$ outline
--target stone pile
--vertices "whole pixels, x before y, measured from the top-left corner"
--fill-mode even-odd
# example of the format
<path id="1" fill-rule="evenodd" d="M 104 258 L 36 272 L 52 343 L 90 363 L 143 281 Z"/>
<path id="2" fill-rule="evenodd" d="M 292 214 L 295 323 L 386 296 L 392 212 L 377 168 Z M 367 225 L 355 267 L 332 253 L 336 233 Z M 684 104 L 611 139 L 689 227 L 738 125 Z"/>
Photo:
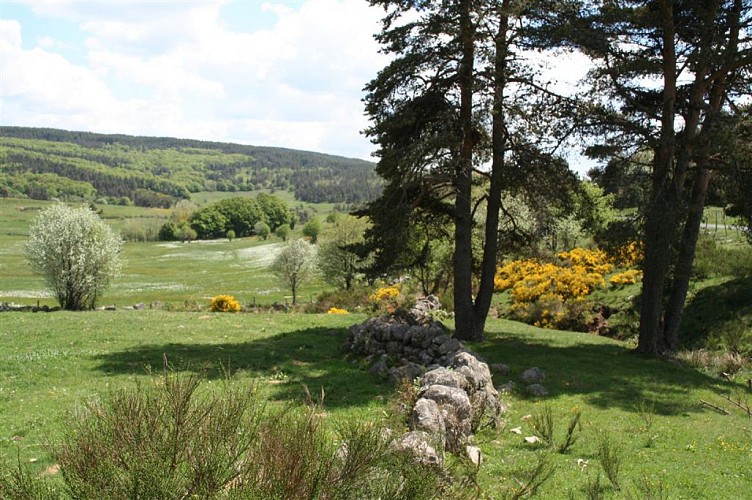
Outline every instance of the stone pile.
<path id="1" fill-rule="evenodd" d="M 395 447 L 410 450 L 418 460 L 428 463 L 440 463 L 442 455 L 437 449 L 464 453 L 480 464 L 480 450 L 470 444 L 472 434 L 481 427 L 498 425 L 501 415 L 505 410 L 493 385 L 491 373 L 487 364 L 465 349 L 461 342 L 449 336 L 448 329 L 441 323 L 430 318 L 432 312 L 440 308 L 437 298 L 430 296 L 421 300 L 407 314 L 376 317 L 350 328 L 345 348 L 349 352 L 366 357 L 371 365 L 370 372 L 387 376 L 395 383 L 405 379 L 411 382 L 418 380 L 417 400 L 409 412 L 410 431 L 395 441 Z"/>

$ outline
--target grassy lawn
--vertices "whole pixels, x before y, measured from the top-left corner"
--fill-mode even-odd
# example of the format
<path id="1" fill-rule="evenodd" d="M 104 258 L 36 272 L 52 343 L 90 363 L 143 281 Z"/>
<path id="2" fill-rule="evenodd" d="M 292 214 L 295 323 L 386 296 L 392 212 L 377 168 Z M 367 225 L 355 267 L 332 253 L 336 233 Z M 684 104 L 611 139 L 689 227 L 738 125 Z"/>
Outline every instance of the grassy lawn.
<path id="1" fill-rule="evenodd" d="M 750 399 L 741 379 L 736 384 L 667 362 L 638 358 L 616 341 L 591 335 L 543 330 L 503 320 L 490 320 L 487 341 L 469 346 L 490 361 L 507 363 L 513 371 L 509 377 L 495 379 L 497 385 L 516 378 L 525 369 L 535 365 L 547 373 L 548 397 L 531 398 L 517 392 L 502 398 L 511 406 L 504 431 L 485 431 L 475 437 L 486 457 L 477 479 L 487 498 L 498 498 L 531 468 L 541 450 L 522 441 L 532 434 L 530 415 L 540 414 L 548 406 L 554 417 L 556 442 L 561 442 L 574 407 L 582 410 L 583 434 L 567 454 L 552 453 L 555 474 L 541 489 L 542 498 L 584 497 L 584 485 L 599 475 L 597 449 L 604 435 L 609 436 L 621 459 L 621 492 L 609 487 L 601 492 L 608 498 L 621 498 L 640 487 L 665 490 L 669 498 L 746 498 L 752 487 L 752 422 L 721 396 L 740 390 Z M 149 379 L 146 366 L 160 371 L 164 354 L 178 371 L 206 369 L 210 384 L 221 376 L 222 366 L 230 366 L 239 381 L 256 380 L 264 397 L 274 403 L 302 399 L 304 384 L 316 395 L 323 387 L 328 418 L 333 422 L 345 418 L 381 420 L 390 410 L 395 390 L 339 351 L 348 325 L 364 320 L 360 315 L 232 314 L 152 311 L 109 311 L 84 313 L 2 313 L 0 317 L 0 454 L 13 459 L 18 452 L 22 461 L 37 459 L 34 466 L 43 469 L 51 463 L 44 444 L 58 437 L 63 419 L 84 401 L 105 395 L 109 389 Z M 701 399 L 731 411 L 727 416 L 701 406 Z M 521 436 L 510 431 L 521 426 Z"/>

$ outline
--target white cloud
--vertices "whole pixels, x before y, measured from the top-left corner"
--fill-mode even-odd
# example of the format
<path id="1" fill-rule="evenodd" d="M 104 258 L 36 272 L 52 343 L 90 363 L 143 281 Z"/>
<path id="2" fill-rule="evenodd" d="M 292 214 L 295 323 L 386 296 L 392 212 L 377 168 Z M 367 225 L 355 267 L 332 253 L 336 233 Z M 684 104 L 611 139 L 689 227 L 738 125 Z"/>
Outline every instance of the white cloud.
<path id="1" fill-rule="evenodd" d="M 378 29 L 379 12 L 360 0 L 307 0 L 297 9 L 273 3 L 264 4 L 262 8 L 280 17 L 266 30 L 249 31 L 233 30 L 222 16 L 223 2 L 71 2 L 51 1 L 27 2 L 30 9 L 47 19 L 64 19 L 78 26 L 83 62 L 76 65 L 55 51 L 56 41 L 50 36 L 38 36 L 36 49 L 22 49 L 23 27 L 16 21 L 4 21 L 0 26 L 3 48 L 3 124 L 64 127 L 105 132 L 186 137 L 306 149 L 367 158 L 373 147 L 359 132 L 365 125 L 361 100 L 363 87 L 386 62 L 371 35 Z"/>

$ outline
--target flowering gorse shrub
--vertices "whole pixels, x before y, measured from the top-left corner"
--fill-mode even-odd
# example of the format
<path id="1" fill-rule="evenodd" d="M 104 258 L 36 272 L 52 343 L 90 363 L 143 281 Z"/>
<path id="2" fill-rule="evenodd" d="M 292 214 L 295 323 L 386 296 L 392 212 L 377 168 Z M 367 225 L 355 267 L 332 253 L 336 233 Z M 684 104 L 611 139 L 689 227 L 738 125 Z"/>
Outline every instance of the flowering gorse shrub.
<path id="1" fill-rule="evenodd" d="M 641 276 L 642 272 L 634 268 L 629 270 L 615 274 L 609 278 L 609 282 L 612 286 L 617 287 L 628 285 L 635 284 Z"/>
<path id="2" fill-rule="evenodd" d="M 606 252 L 597 249 L 595 250 L 579 248 L 575 248 L 568 252 L 562 252 L 558 254 L 558 257 L 569 264 L 573 269 L 580 273 L 594 273 L 602 276 L 612 272 L 613 266 Z"/>
<path id="3" fill-rule="evenodd" d="M 618 268 L 634 268 L 640 265 L 644 257 L 642 242 L 636 241 L 632 241 L 617 249 L 612 256 L 612 260 Z"/>
<path id="4" fill-rule="evenodd" d="M 346 315 L 350 313 L 347 310 L 335 307 L 331 307 L 327 312 L 327 314 Z"/>
<path id="5" fill-rule="evenodd" d="M 236 301 L 234 297 L 230 295 L 219 295 L 212 298 L 210 306 L 210 310 L 214 312 L 238 312 L 242 309 L 240 303 Z"/>
<path id="6" fill-rule="evenodd" d="M 369 297 L 372 302 L 381 302 L 388 301 L 394 299 L 400 295 L 399 287 L 395 286 L 388 286 L 379 288 Z"/>
<path id="7" fill-rule="evenodd" d="M 577 248 L 567 252 L 562 252 L 558 256 L 562 263 L 541 262 L 534 259 L 512 261 L 498 268 L 495 280 L 496 291 L 511 290 L 512 304 L 509 312 L 517 319 L 540 327 L 563 328 L 583 323 L 586 308 L 582 303 L 585 297 L 594 290 L 605 285 L 604 274 L 611 272 L 613 268 L 606 253 L 601 251 Z"/>

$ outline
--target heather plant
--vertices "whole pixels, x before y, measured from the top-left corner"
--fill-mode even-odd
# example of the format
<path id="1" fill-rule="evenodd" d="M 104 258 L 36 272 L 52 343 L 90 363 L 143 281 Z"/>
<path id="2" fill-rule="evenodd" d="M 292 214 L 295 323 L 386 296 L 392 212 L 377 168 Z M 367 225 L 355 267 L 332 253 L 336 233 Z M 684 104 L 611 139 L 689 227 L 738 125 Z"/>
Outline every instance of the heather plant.
<path id="1" fill-rule="evenodd" d="M 210 305 L 210 310 L 213 312 L 239 312 L 241 309 L 241 305 L 233 296 L 229 295 L 219 295 L 212 298 Z"/>
<path id="2" fill-rule="evenodd" d="M 84 310 L 93 309 L 102 293 L 119 273 L 122 265 L 120 255 L 123 244 L 122 239 L 89 208 L 71 208 L 59 202 L 43 210 L 29 230 L 29 239 L 25 247 L 27 261 L 35 272 L 43 276 L 47 285 L 52 291 L 61 307 L 68 310 Z"/>

